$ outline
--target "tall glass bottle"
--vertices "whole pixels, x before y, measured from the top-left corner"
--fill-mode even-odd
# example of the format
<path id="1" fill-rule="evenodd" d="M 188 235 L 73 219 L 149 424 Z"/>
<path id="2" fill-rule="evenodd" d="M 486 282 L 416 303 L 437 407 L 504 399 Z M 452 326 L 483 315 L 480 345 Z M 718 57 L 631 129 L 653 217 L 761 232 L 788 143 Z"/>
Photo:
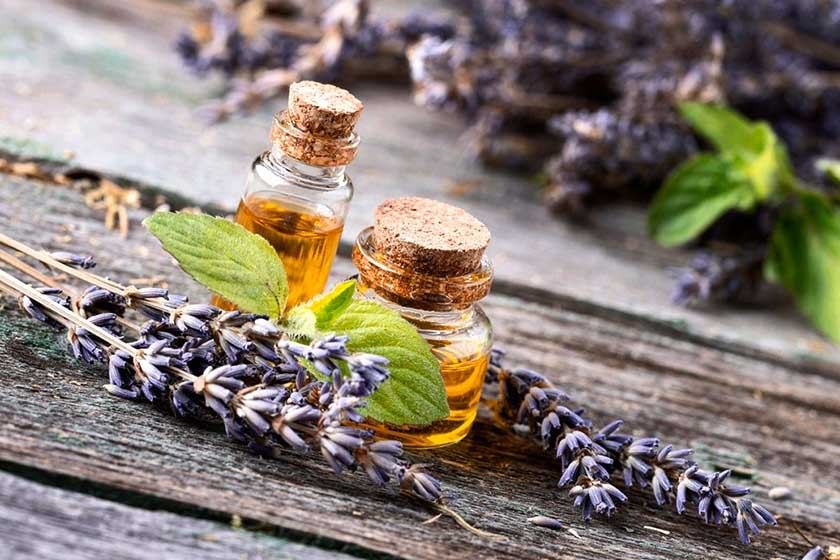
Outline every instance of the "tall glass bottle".
<path id="1" fill-rule="evenodd" d="M 325 288 L 333 260 L 337 250 L 354 187 L 344 169 L 355 157 L 360 138 L 353 130 L 363 107 L 360 101 L 347 91 L 330 85 L 306 81 L 291 84 L 288 109 L 275 115 L 271 132 L 272 146 L 253 161 L 235 219 L 248 230 L 260 234 L 275 248 L 285 267 L 289 285 L 287 309 L 318 294 Z M 216 296 L 213 303 L 229 309 L 233 306 Z"/>

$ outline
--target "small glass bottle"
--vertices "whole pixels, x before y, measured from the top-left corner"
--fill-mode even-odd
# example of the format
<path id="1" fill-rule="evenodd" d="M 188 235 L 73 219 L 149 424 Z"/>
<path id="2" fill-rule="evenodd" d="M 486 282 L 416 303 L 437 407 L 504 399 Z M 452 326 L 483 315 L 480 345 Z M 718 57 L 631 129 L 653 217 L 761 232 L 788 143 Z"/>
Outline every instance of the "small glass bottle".
<path id="1" fill-rule="evenodd" d="M 455 443 L 466 436 L 476 417 L 492 343 L 492 330 L 488 318 L 477 304 L 489 291 L 492 280 L 492 267 L 484 252 L 491 237 L 485 225 L 463 210 L 434 200 L 406 197 L 386 201 L 377 208 L 375 224 L 359 233 L 353 252 L 353 261 L 359 271 L 358 293 L 392 308 L 414 325 L 429 344 L 440 365 L 450 411 L 449 417 L 426 426 L 396 426 L 373 422 L 366 422 L 379 436 L 399 440 L 408 447 L 433 448 Z"/>
<path id="2" fill-rule="evenodd" d="M 312 298 L 324 289 L 340 239 L 354 187 L 344 170 L 355 156 L 360 138 L 353 130 L 363 107 L 360 101 L 348 92 L 335 86 L 308 81 L 290 85 L 288 109 L 275 115 L 271 133 L 272 147 L 256 158 L 251 167 L 245 190 L 238 207 L 235 220 L 247 229 L 264 237 L 275 249 L 282 260 L 287 273 L 289 290 L 287 308 Z M 234 306 L 216 295 L 213 303 L 229 310 Z"/>

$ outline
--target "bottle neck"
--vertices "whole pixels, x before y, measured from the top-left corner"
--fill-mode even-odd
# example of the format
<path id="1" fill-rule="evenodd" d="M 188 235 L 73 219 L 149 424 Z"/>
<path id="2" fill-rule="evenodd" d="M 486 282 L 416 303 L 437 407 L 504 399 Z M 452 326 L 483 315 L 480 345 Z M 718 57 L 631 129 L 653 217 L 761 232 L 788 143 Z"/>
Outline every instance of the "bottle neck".
<path id="1" fill-rule="evenodd" d="M 373 227 L 368 227 L 359 233 L 353 250 L 352 259 L 362 282 L 373 290 L 381 297 L 400 306 L 431 312 L 458 313 L 471 309 L 472 305 L 480 300 L 488 294 L 492 280 L 492 266 L 487 258 L 482 259 L 480 268 L 469 274 L 458 276 L 435 276 L 419 273 L 412 269 L 401 268 L 378 251 L 373 240 Z"/>
<path id="2" fill-rule="evenodd" d="M 413 307 L 411 301 L 401 300 L 397 301 L 387 293 L 367 283 L 361 276 L 358 281 L 358 293 L 366 298 L 377 302 L 395 311 L 418 328 L 424 330 L 455 330 L 472 321 L 475 314 L 475 304 L 471 304 L 461 308 L 457 308 L 444 306 L 434 310 Z"/>
<path id="3" fill-rule="evenodd" d="M 308 164 L 287 154 L 279 146 L 275 145 L 269 150 L 262 154 L 261 159 L 263 164 L 279 176 L 287 180 L 313 188 L 329 189 L 341 187 L 346 183 L 346 165 L 328 166 L 321 166 Z"/>

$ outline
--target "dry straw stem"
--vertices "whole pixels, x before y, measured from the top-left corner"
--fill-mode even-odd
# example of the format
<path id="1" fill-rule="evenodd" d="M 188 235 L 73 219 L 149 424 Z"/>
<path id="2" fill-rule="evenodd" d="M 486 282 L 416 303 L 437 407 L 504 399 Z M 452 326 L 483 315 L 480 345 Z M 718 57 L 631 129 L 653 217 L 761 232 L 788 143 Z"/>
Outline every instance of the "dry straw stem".
<path id="1" fill-rule="evenodd" d="M 135 356 L 137 350 L 112 334 L 103 329 L 77 314 L 46 297 L 42 293 L 3 270 L 0 270 L 0 284 L 12 295 L 23 295 L 29 298 L 63 321 L 86 329 L 94 336 L 116 348 Z"/>
<path id="2" fill-rule="evenodd" d="M 67 265 L 54 258 L 46 251 L 34 249 L 0 232 L 0 243 L 35 259 L 50 267 L 61 271 L 73 277 L 112 292 L 123 297 L 130 299 L 135 288 L 131 286 L 127 287 L 115 282 L 84 270 Z M 145 304 L 164 313 L 171 313 L 172 309 L 154 301 L 148 300 Z"/>

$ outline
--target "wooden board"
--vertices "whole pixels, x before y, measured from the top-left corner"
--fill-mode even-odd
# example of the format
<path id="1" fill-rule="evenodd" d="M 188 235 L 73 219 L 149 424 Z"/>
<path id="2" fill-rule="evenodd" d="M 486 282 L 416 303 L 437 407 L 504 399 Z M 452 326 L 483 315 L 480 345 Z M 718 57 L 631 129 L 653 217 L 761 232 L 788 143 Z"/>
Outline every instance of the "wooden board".
<path id="1" fill-rule="evenodd" d="M 639 492 L 630 491 L 631 503 L 612 519 L 582 524 L 564 492 L 555 488 L 559 474 L 556 463 L 494 422 L 485 408 L 471 435 L 462 443 L 442 450 L 415 454 L 445 485 L 453 507 L 479 528 L 505 536 L 505 542 L 475 537 L 445 518 L 424 525 L 435 513 L 422 504 L 370 485 L 361 474 L 334 477 L 320 458 L 288 453 L 275 462 L 256 458 L 225 438 L 217 427 L 186 424 L 148 406 L 113 399 L 101 389 L 104 373 L 100 368 L 84 367 L 68 358 L 62 342 L 9 306 L 0 316 L 0 420 L 0 459 L 19 470 L 35 469 L 258 522 L 406 558 L 626 558 L 745 559 L 798 558 L 808 547 L 792 527 L 795 522 L 819 543 L 840 541 L 840 376 L 835 369 L 794 365 L 779 357 L 736 346 L 732 348 L 640 321 L 636 316 L 571 305 L 548 292 L 521 290 L 490 296 L 486 306 L 500 344 L 508 349 L 512 362 L 542 370 L 580 401 L 600 423 L 620 415 L 634 434 L 655 434 L 678 445 L 693 445 L 706 466 L 737 466 L 753 474 L 756 497 L 781 516 L 780 527 L 767 532 L 753 548 L 739 545 L 733 530 L 705 527 L 691 517 L 655 510 Z M 0 176 L 0 231 L 51 248 L 72 248 L 97 255 L 101 271 L 126 280 L 164 275 L 172 289 L 203 297 L 140 228 L 134 228 L 126 242 L 104 229 L 99 214 L 85 207 L 76 191 Z M 533 527 L 525 519 L 536 514 L 558 516 L 580 536 Z M 769 502 L 768 489 L 784 485 L 794 490 L 791 501 Z M 336 268 L 338 276 L 352 270 L 343 259 Z M 141 209 L 132 215 L 137 221 L 147 214 Z"/>
<path id="2" fill-rule="evenodd" d="M 5 560 L 52 559 L 73 560 L 100 560 L 106 557 L 112 560 L 159 560 L 165 558 L 219 560 L 234 558 L 270 558 L 280 560 L 293 560 L 304 558 L 315 560 L 349 560 L 355 556 L 288 541 L 284 539 L 253 531 L 239 530 L 218 522 L 207 521 L 160 511 L 150 511 L 48 486 L 5 473 L 0 473 L 0 540 Z"/>
<path id="3" fill-rule="evenodd" d="M 222 91 L 219 80 L 202 81 L 188 75 L 180 66 L 171 44 L 187 20 L 184 4 L 150 0 L 116 3 L 103 0 L 4 0 L 0 22 L 0 124 L 0 137 L 40 140 L 58 154 L 70 149 L 82 165 L 162 186 L 205 202 L 218 202 L 231 209 L 241 191 L 248 164 L 266 145 L 271 113 L 285 103 L 280 99 L 250 116 L 210 128 L 195 114 L 198 107 Z M 577 305 L 614 310 L 684 333 L 752 347 L 792 359 L 840 363 L 840 352 L 815 333 L 784 298 L 771 297 L 767 307 L 690 310 L 669 305 L 671 281 L 665 267 L 687 261 L 685 253 L 658 249 L 644 234 L 642 210 L 618 205 L 595 213 L 589 225 L 569 224 L 547 215 L 529 178 L 490 173 L 470 163 L 460 119 L 413 106 L 406 86 L 351 85 L 367 106 L 361 121 L 362 149 L 351 170 L 357 191 L 343 239 L 346 244 L 371 220 L 373 208 L 385 197 L 410 194 L 434 197 L 464 206 L 487 223 L 495 236 L 491 249 L 501 283 L 547 291 Z M 462 193 L 456 186 L 465 182 L 475 185 Z"/>

